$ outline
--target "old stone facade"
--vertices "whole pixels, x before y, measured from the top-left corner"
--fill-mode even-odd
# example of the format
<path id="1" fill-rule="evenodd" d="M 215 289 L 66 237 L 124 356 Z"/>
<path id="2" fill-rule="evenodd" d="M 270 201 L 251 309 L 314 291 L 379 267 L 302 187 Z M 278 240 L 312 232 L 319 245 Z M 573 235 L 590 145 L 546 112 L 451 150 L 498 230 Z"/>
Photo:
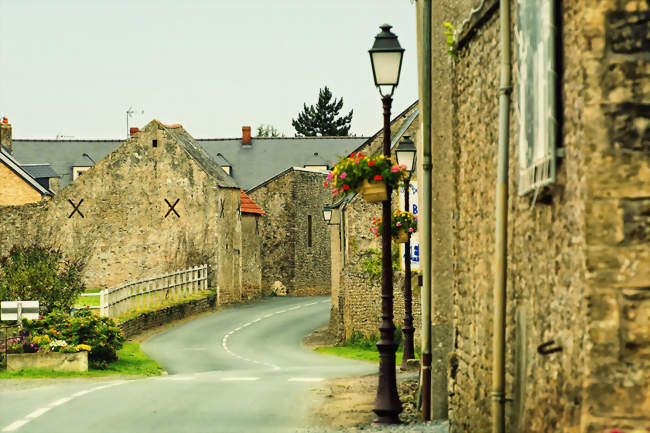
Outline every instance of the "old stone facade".
<path id="1" fill-rule="evenodd" d="M 538 195 L 518 195 L 518 131 L 517 86 L 522 77 L 515 73 L 511 110 L 509 164 L 506 366 L 507 431 L 546 432 L 609 432 L 612 428 L 626 432 L 650 430 L 650 359 L 647 348 L 650 344 L 650 248 L 647 219 L 650 190 L 648 135 L 650 94 L 647 33 L 650 17 L 647 1 L 606 1 L 596 2 L 559 2 L 561 61 L 559 83 L 561 128 L 559 141 L 564 157 L 559 160 L 556 182 Z M 446 407 L 438 385 L 447 383 L 451 432 L 490 431 L 494 280 L 496 151 L 498 128 L 499 38 L 498 2 L 486 0 L 460 32 L 459 59 L 446 59 L 442 21 L 469 18 L 473 2 L 447 2 L 433 7 L 433 78 L 448 83 L 432 95 L 432 146 L 434 163 L 432 193 L 433 334 L 438 329 L 451 343 L 433 357 L 446 362 L 443 369 L 434 370 L 434 407 Z M 562 350 L 547 355 L 539 346 L 552 340 Z"/>
<path id="2" fill-rule="evenodd" d="M 347 197 L 335 204 L 330 227 L 330 235 L 332 255 L 332 304 L 330 320 L 330 330 L 341 341 L 349 338 L 356 333 L 361 333 L 367 336 L 378 334 L 378 328 L 381 318 L 381 275 L 374 274 L 369 270 L 373 265 L 377 266 L 381 256 L 381 238 L 377 238 L 370 230 L 373 217 L 381 217 L 381 203 L 368 203 L 359 195 Z M 404 135 L 416 136 L 418 126 L 417 115 L 417 102 L 398 115 L 391 121 L 391 139 L 395 146 Z M 394 325 L 402 326 L 404 318 L 404 298 L 403 294 L 404 276 L 402 272 L 394 272 Z M 413 312 L 417 338 L 420 334 L 420 293 L 418 285 L 417 273 L 413 271 Z M 357 150 L 367 155 L 381 153 L 383 140 L 383 130 L 376 134 Z M 398 192 L 394 190 L 392 202 L 394 210 L 398 201 Z M 393 249 L 399 248 L 397 244 L 393 244 Z"/>
<path id="3" fill-rule="evenodd" d="M 329 295 L 331 287 L 330 282 L 330 245 L 327 226 L 322 217 L 323 206 L 330 200 L 331 193 L 322 186 L 327 173 L 320 171 L 295 167 L 287 170 L 259 186 L 248 191 L 249 196 L 268 214 L 260 221 L 262 244 L 262 290 L 265 295 L 270 293 L 274 282 L 279 281 L 287 288 L 289 296 L 302 296 Z"/>
<path id="4" fill-rule="evenodd" d="M 88 287 L 109 287 L 125 281 L 205 263 L 209 264 L 209 285 L 219 289 L 219 303 L 236 302 L 243 297 L 241 264 L 242 232 L 240 213 L 240 189 L 179 125 L 166 126 L 154 120 L 136 135 L 129 139 L 47 202 L 17 206 L 0 207 L 0 254 L 5 254 L 12 246 L 36 243 L 59 247 L 67 256 L 83 258 L 87 263 L 82 277 Z"/>

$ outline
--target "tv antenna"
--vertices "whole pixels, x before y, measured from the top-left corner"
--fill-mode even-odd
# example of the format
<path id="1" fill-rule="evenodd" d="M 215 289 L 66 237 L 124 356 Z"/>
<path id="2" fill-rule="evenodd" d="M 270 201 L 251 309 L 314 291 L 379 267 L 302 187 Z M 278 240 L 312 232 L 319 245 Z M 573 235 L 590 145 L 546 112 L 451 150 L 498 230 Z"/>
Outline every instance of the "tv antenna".
<path id="1" fill-rule="evenodd" d="M 144 114 L 144 110 L 134 110 L 132 106 L 131 106 L 127 109 L 126 114 L 126 126 L 127 140 L 130 136 L 129 119 L 132 115 L 136 113 L 141 115 Z"/>

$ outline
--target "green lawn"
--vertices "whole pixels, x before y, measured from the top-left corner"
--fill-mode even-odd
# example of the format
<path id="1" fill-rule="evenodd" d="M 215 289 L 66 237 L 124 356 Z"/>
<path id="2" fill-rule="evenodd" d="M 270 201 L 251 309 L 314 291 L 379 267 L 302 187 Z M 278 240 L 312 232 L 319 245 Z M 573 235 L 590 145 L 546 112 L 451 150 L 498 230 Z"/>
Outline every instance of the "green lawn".
<path id="1" fill-rule="evenodd" d="M 82 297 L 78 297 L 75 303 L 75 307 L 98 306 L 100 305 L 100 298 L 99 294 L 96 296 Z M 94 293 L 98 293 L 103 289 L 87 289 L 84 293 L 87 294 Z"/>
<path id="2" fill-rule="evenodd" d="M 338 346 L 328 346 L 316 348 L 315 351 L 319 353 L 344 357 L 374 362 L 379 362 L 379 354 L 375 344 L 379 337 L 367 337 L 357 334 L 352 336 L 349 340 Z M 403 350 L 401 338 L 401 329 L 396 329 L 396 340 L 399 344 L 396 354 L 396 364 L 401 364 L 403 355 Z M 419 351 L 416 346 L 416 358 L 419 358 Z"/>
<path id="3" fill-rule="evenodd" d="M 10 371 L 0 370 L 0 379 L 5 378 L 39 378 L 50 377 L 54 378 L 61 377 L 88 377 L 103 376 L 115 374 L 140 375 L 154 376 L 162 374 L 162 368 L 156 361 L 149 359 L 140 349 L 140 345 L 136 342 L 128 341 L 124 343 L 123 348 L 117 352 L 119 359 L 113 363 L 109 363 L 107 370 L 97 370 L 91 369 L 87 372 L 58 372 L 50 370 L 33 369 L 29 369 L 18 371 Z"/>

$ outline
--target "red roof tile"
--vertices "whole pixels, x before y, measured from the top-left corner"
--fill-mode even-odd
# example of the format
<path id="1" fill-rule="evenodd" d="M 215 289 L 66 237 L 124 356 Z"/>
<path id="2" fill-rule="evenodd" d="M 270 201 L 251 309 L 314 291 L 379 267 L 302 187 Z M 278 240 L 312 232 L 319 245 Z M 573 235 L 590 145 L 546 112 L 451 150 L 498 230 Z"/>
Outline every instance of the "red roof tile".
<path id="1" fill-rule="evenodd" d="M 240 190 L 241 196 L 241 212 L 244 213 L 264 215 L 266 213 L 242 190 Z"/>

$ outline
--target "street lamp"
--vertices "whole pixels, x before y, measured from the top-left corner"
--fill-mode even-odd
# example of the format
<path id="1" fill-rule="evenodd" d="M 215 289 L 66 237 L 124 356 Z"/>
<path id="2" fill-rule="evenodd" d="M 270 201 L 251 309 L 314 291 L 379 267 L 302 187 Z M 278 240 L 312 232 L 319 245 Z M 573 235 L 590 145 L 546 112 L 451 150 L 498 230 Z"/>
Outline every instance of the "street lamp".
<path id="1" fill-rule="evenodd" d="M 400 422 L 398 415 L 402 411 L 402 407 L 397 390 L 395 356 L 397 345 L 394 338 L 393 309 L 393 282 L 391 242 L 391 188 L 387 186 L 387 200 L 382 202 L 382 263 L 382 321 L 379 327 L 380 338 L 376 345 L 380 356 L 379 379 L 377 394 L 373 411 L 378 415 L 375 422 L 383 424 L 396 424 Z M 376 35 L 373 47 L 369 50 L 374 80 L 382 98 L 384 127 L 383 132 L 383 154 L 389 157 L 391 140 L 390 121 L 390 113 L 393 92 L 399 81 L 403 54 L 404 50 L 400 45 L 396 35 L 390 31 L 391 25 L 385 24 L 380 27 L 382 31 Z"/>
<path id="2" fill-rule="evenodd" d="M 410 233 L 408 233 L 408 240 L 405 244 L 405 272 L 404 295 L 405 308 L 404 325 L 402 329 L 404 337 L 404 345 L 402 365 L 402 369 L 406 369 L 408 359 L 415 359 L 413 338 L 414 332 L 412 310 L 411 264 L 410 246 Z M 405 135 L 396 148 L 396 157 L 398 165 L 405 166 L 408 173 L 405 183 L 405 193 L 404 197 L 405 207 L 405 211 L 410 211 L 409 195 L 410 193 L 410 179 L 415 166 L 416 148 L 410 137 Z"/>

